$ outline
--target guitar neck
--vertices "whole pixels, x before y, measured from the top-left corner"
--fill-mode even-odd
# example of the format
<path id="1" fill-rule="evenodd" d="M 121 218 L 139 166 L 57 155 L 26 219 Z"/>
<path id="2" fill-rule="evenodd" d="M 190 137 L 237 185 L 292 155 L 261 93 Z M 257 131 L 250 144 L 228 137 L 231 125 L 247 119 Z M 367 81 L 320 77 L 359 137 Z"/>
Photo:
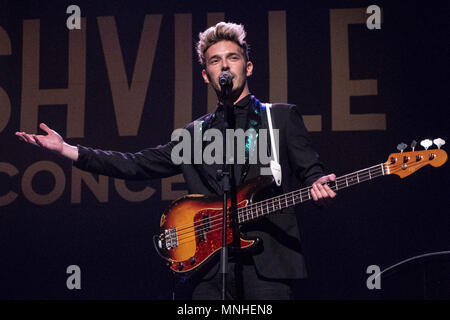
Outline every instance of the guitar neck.
<path id="1" fill-rule="evenodd" d="M 311 191 L 312 186 L 303 188 L 278 196 L 258 202 L 252 204 L 238 209 L 238 219 L 239 223 L 247 222 L 277 211 L 305 202 L 312 199 Z M 328 184 L 333 191 L 337 191 L 382 176 L 389 174 L 388 168 L 385 163 L 383 163 L 364 169 L 339 177 L 337 177 L 335 181 Z"/>

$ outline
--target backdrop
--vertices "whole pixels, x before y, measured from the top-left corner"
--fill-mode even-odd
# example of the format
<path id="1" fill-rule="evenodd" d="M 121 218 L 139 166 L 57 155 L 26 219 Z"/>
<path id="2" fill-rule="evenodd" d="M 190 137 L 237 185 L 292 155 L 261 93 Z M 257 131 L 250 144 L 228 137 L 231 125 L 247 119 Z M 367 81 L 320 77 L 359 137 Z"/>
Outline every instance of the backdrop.
<path id="1" fill-rule="evenodd" d="M 123 181 L 83 172 L 73 167 L 71 162 L 23 143 L 14 136 L 15 131 L 37 132 L 39 123 L 44 122 L 60 133 L 67 142 L 105 149 L 134 152 L 169 141 L 172 130 L 214 109 L 215 95 L 204 84 L 194 48 L 199 32 L 221 20 L 245 24 L 255 73 L 250 79 L 250 91 L 262 101 L 285 101 L 300 105 L 314 144 L 329 172 L 342 175 L 386 161 L 399 143 L 438 137 L 449 140 L 448 119 L 449 6 L 434 4 L 413 5 L 402 2 L 395 5 L 381 1 L 272 2 L 248 1 L 177 3 L 169 1 L 10 1 L 0 0 L 0 298 L 8 299 L 171 299 L 172 279 L 152 246 L 152 236 L 158 233 L 160 215 L 171 201 L 186 193 L 181 177 L 141 182 Z M 341 191 L 331 207 L 321 210 L 309 203 L 297 208 L 310 279 L 296 287 L 296 298 L 326 299 L 449 298 L 449 257 L 443 253 L 406 262 L 382 275 L 380 283 L 371 278 L 375 270 L 383 270 L 410 258 L 450 250 L 449 163 L 437 168 L 427 166 L 404 179 L 390 175 Z M 366 11 L 374 3 L 380 10 Z M 70 289 L 74 283 L 81 284 L 80 289 Z M 78 8 L 83 19 L 77 21 Z"/>

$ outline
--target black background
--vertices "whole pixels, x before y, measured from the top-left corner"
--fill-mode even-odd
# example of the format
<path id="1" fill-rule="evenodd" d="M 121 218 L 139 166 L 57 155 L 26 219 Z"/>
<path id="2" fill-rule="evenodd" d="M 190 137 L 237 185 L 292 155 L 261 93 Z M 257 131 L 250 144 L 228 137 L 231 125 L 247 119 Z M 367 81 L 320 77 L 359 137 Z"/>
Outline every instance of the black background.
<path id="1" fill-rule="evenodd" d="M 40 89 L 67 87 L 67 5 L 77 4 L 87 21 L 87 41 L 85 138 L 65 139 L 69 143 L 126 151 L 136 151 L 168 141 L 173 128 L 174 74 L 174 13 L 192 13 L 193 44 L 199 32 L 206 28 L 206 14 L 212 12 L 225 12 L 226 20 L 245 24 L 251 49 L 250 56 L 255 65 L 254 75 L 250 80 L 250 90 L 262 101 L 267 101 L 269 87 L 267 13 L 271 10 L 285 10 L 288 52 L 288 102 L 301 105 L 303 114 L 322 114 L 322 131 L 310 134 L 329 171 L 341 175 L 383 162 L 399 143 L 438 137 L 449 140 L 448 119 L 449 6 L 437 3 L 410 4 L 405 2 L 363 1 L 283 2 L 248 1 L 178 3 L 169 1 L 0 1 L 0 24 L 11 38 L 12 56 L 0 56 L 0 85 L 8 94 L 11 101 L 11 115 L 8 125 L 0 134 L 0 161 L 13 164 L 21 173 L 11 178 L 0 172 L 0 195 L 14 190 L 20 196 L 11 204 L 0 208 L 0 299 L 171 299 L 171 278 L 152 246 L 151 238 L 158 230 L 160 215 L 170 202 L 161 200 L 160 181 L 127 182 L 128 188 L 138 190 L 148 185 L 156 189 L 155 195 L 145 202 L 131 203 L 120 198 L 109 179 L 109 202 L 101 203 L 83 186 L 81 204 L 70 204 L 71 162 L 18 142 L 13 133 L 18 130 L 21 108 L 22 28 L 24 19 L 41 19 Z M 384 269 L 406 259 L 422 254 L 450 250 L 449 168 L 447 164 L 440 168 L 427 167 L 403 180 L 395 176 L 389 176 L 340 192 L 334 204 L 329 209 L 319 210 L 310 203 L 299 207 L 300 225 L 310 275 L 309 280 L 297 288 L 296 298 L 319 299 L 358 299 L 449 298 L 450 265 L 446 256 L 423 259 L 396 269 L 382 279 L 382 290 L 368 290 L 366 267 L 376 264 Z M 378 96 L 351 98 L 351 113 L 386 113 L 387 131 L 352 131 L 336 132 L 331 130 L 331 78 L 329 8 L 362 8 L 372 4 L 382 6 L 384 16 L 381 30 L 367 30 L 364 25 L 349 26 L 351 79 L 378 79 Z M 128 78 L 132 76 L 144 15 L 164 14 L 141 124 L 137 137 L 122 137 L 118 135 L 111 94 L 96 18 L 102 16 L 115 16 Z M 28 166 L 40 160 L 53 161 L 62 167 L 66 176 L 66 187 L 62 196 L 50 206 L 35 206 L 21 195 L 21 175 Z M 200 76 L 200 67 L 193 52 L 193 119 L 206 112 L 206 88 Z M 39 122 L 45 122 L 65 137 L 66 109 L 42 106 L 39 110 Z M 79 265 L 82 272 L 82 290 L 68 290 L 66 268 L 73 264 Z M 40 193 L 49 192 L 55 183 L 51 174 L 39 173 L 32 183 Z"/>

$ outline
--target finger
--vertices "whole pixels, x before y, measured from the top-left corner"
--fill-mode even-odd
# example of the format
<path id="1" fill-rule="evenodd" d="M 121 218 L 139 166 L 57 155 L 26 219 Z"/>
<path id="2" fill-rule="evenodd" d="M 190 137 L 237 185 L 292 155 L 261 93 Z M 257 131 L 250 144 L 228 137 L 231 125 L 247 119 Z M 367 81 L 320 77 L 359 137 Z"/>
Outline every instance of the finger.
<path id="1" fill-rule="evenodd" d="M 328 197 L 328 193 L 325 190 L 322 184 L 317 184 L 317 187 L 319 191 L 320 192 L 322 197 L 324 198 Z"/>
<path id="2" fill-rule="evenodd" d="M 33 136 L 34 140 L 38 146 L 43 147 L 43 145 L 39 139 L 38 136 L 34 135 Z"/>
<path id="3" fill-rule="evenodd" d="M 329 177 L 330 182 L 331 181 L 335 181 L 336 179 L 336 175 L 334 174 L 330 174 Z"/>
<path id="4" fill-rule="evenodd" d="M 313 198 L 314 202 L 317 206 L 323 206 L 323 204 L 322 200 L 318 198 L 317 193 L 314 189 L 314 187 L 310 189 L 311 194 Z"/>
<path id="5" fill-rule="evenodd" d="M 21 132 L 16 132 L 15 134 L 19 139 L 21 141 L 26 142 L 26 141 L 23 137 Z"/>
<path id="6" fill-rule="evenodd" d="M 36 142 L 36 137 L 33 133 L 33 135 L 31 135 L 31 138 L 34 143 L 34 144 L 38 145 L 37 140 Z"/>
<path id="7" fill-rule="evenodd" d="M 22 132 L 20 132 L 19 135 L 25 142 L 29 142 L 28 141 L 26 137 L 26 133 Z"/>
<path id="8" fill-rule="evenodd" d="M 25 133 L 23 133 L 22 136 L 25 140 L 26 142 L 31 143 L 32 143 L 32 141 L 29 135 Z"/>
<path id="9" fill-rule="evenodd" d="M 316 194 L 313 187 L 312 189 L 311 187 L 310 192 L 310 193 L 314 201 L 318 201 L 316 200 L 318 199 Z"/>
<path id="10" fill-rule="evenodd" d="M 23 135 L 23 137 L 27 140 L 25 141 L 34 145 L 38 145 L 37 144 L 31 136 L 32 135 L 26 134 Z"/>
<path id="11" fill-rule="evenodd" d="M 327 182 L 327 176 L 324 176 L 320 178 L 315 182 L 313 183 L 315 184 L 322 184 L 326 182 Z"/>
<path id="12" fill-rule="evenodd" d="M 317 190 L 317 188 L 316 184 L 313 184 L 312 187 L 311 191 L 312 190 L 313 190 L 315 195 L 316 195 L 316 199 L 317 197 L 316 202 L 321 196 L 319 190 Z"/>
<path id="13" fill-rule="evenodd" d="M 337 195 L 336 194 L 326 183 L 324 186 L 323 184 L 323 187 L 327 193 L 329 197 L 333 198 Z"/>
<path id="14" fill-rule="evenodd" d="M 321 199 L 322 198 L 322 194 L 318 188 L 318 184 L 313 184 L 313 188 L 315 192 L 318 199 Z"/>
<path id="15" fill-rule="evenodd" d="M 45 123 L 41 123 L 39 127 L 44 131 L 49 134 L 52 132 L 52 128 L 51 130 Z"/>

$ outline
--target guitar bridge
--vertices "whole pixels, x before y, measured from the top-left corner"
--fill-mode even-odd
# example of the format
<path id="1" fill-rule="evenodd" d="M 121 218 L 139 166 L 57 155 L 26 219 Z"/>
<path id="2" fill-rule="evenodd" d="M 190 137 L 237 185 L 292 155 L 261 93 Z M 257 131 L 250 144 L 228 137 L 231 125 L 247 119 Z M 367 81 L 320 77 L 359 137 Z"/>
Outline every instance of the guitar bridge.
<path id="1" fill-rule="evenodd" d="M 178 240 L 177 233 L 175 228 L 171 228 L 164 231 L 164 244 L 166 249 L 168 250 L 176 248 L 178 245 Z"/>

